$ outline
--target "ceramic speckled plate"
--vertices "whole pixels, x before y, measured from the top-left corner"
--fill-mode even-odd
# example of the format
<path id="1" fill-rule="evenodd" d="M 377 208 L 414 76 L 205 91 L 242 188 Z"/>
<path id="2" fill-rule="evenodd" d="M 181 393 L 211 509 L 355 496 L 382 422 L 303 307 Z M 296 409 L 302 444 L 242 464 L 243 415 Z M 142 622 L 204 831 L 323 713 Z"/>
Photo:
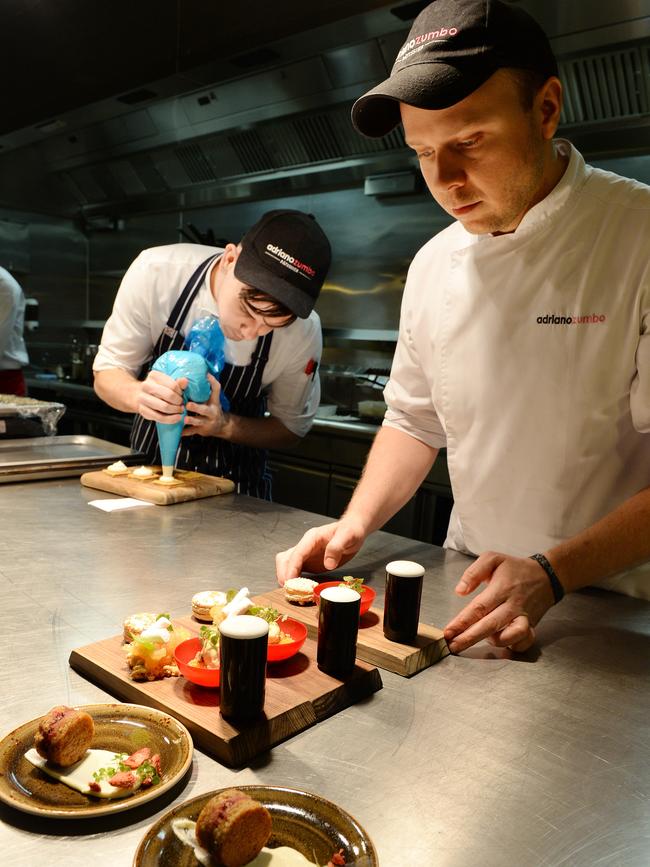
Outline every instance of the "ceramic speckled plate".
<path id="1" fill-rule="evenodd" d="M 162 777 L 160 784 L 136 791 L 133 795 L 117 800 L 98 799 L 81 793 L 50 777 L 29 762 L 23 755 L 32 745 L 41 717 L 27 722 L 0 741 L 0 800 L 12 807 L 28 813 L 61 819 L 70 818 L 97 817 L 131 809 L 158 797 L 175 785 L 183 776 L 191 764 L 193 752 L 192 738 L 186 728 L 171 716 L 155 709 L 137 705 L 113 703 L 88 705 L 77 708 L 88 712 L 94 721 L 96 731 L 91 747 L 130 753 L 143 746 L 149 746 L 154 754 L 159 753 L 161 757 Z"/>
<path id="2" fill-rule="evenodd" d="M 316 864 L 326 864 L 334 852 L 343 849 L 347 867 L 379 867 L 375 848 L 364 830 L 353 817 L 333 803 L 317 795 L 293 789 L 265 786 L 238 786 L 238 788 L 266 806 L 272 815 L 273 829 L 269 847 L 284 845 L 293 847 Z M 199 867 L 192 848 L 179 841 L 172 828 L 172 821 L 180 818 L 196 820 L 203 806 L 221 789 L 194 798 L 172 809 L 161 817 L 149 830 L 135 853 L 133 867 Z"/>

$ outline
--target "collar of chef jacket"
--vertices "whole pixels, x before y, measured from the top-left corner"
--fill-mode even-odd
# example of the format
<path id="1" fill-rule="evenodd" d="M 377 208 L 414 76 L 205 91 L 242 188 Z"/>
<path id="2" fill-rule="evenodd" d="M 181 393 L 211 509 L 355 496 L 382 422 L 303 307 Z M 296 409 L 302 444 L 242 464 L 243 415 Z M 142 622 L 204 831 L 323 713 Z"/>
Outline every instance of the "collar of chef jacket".
<path id="1" fill-rule="evenodd" d="M 496 248 L 513 249 L 540 232 L 546 224 L 555 218 L 576 199 L 588 177 L 587 170 L 583 157 L 567 140 L 557 139 L 555 144 L 559 152 L 570 160 L 560 180 L 547 196 L 533 207 L 525 214 L 516 230 L 512 233 L 495 236 L 491 234 L 471 234 L 460 223 L 456 224 L 459 234 L 457 252 L 468 251 L 479 246 L 482 253 L 484 248 L 491 253 L 495 252 Z"/>

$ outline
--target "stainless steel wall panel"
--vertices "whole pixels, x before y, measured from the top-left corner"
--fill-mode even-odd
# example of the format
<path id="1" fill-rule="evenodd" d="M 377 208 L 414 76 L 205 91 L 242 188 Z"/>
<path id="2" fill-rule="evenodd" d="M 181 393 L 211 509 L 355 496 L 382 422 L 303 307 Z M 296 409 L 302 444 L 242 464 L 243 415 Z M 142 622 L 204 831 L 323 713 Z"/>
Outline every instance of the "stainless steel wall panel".
<path id="1" fill-rule="evenodd" d="M 333 87 L 340 87 L 373 80 L 380 81 L 387 73 L 387 68 L 377 41 L 373 39 L 365 42 L 347 46 L 323 53 L 323 60 Z"/>
<path id="2" fill-rule="evenodd" d="M 0 217 L 0 266 L 13 272 L 26 272 L 30 271 L 31 251 L 29 235 L 29 228 L 26 222 Z"/>
<path id="3" fill-rule="evenodd" d="M 244 174 L 244 168 L 227 136 L 212 136 L 201 141 L 201 147 L 214 172 L 215 177 L 220 178 Z"/>
<path id="4" fill-rule="evenodd" d="M 124 159 L 114 161 L 108 164 L 107 168 L 113 175 L 123 192 L 124 196 L 133 196 L 142 195 L 148 191 L 132 164 L 129 160 Z"/>
<path id="5" fill-rule="evenodd" d="M 203 123 L 208 120 L 242 113 L 261 106 L 278 105 L 293 99 L 331 89 L 331 83 L 321 57 L 315 57 L 308 60 L 286 65 L 281 69 L 271 70 L 219 85 L 204 92 L 191 94 L 181 100 L 190 123 Z"/>
<path id="6" fill-rule="evenodd" d="M 174 97 L 172 99 L 155 103 L 147 107 L 146 111 L 150 118 L 155 129 L 160 133 L 172 131 L 181 128 L 186 127 L 190 122 L 184 106 L 183 102 L 180 98 Z"/>
<path id="7" fill-rule="evenodd" d="M 189 143 L 175 149 L 175 154 L 177 158 L 182 165 L 187 176 L 192 183 L 201 183 L 215 180 L 216 176 L 209 162 L 205 156 L 200 145 L 195 143 Z"/>

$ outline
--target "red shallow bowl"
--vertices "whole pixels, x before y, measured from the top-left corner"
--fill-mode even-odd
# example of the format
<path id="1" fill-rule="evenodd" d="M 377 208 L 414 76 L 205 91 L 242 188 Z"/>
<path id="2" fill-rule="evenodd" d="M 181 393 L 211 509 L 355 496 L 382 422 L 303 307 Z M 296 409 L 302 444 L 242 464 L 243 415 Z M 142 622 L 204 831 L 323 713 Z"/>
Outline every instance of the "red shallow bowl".
<path id="1" fill-rule="evenodd" d="M 363 616 L 370 608 L 376 596 L 376 591 L 372 588 L 363 584 L 362 586 L 360 608 L 360 616 Z M 314 595 L 317 599 L 323 589 L 338 586 L 345 582 L 339 581 L 331 581 L 318 584 L 314 589 Z"/>
<path id="2" fill-rule="evenodd" d="M 174 655 L 179 668 L 182 674 L 189 680 L 198 685 L 215 688 L 219 686 L 220 680 L 220 669 L 209 669 L 202 667 L 190 666 L 189 663 L 201 649 L 202 643 L 200 638 L 196 637 L 183 641 L 176 647 Z"/>
<path id="3" fill-rule="evenodd" d="M 289 635 L 293 641 L 282 644 L 269 644 L 267 659 L 269 663 L 283 661 L 293 656 L 299 652 L 307 636 L 307 629 L 304 624 L 292 618 L 288 617 L 286 619 L 277 621 L 281 631 Z"/>
<path id="4" fill-rule="evenodd" d="M 202 686 L 216 688 L 220 682 L 220 670 L 194 666 L 190 666 L 189 663 L 201 649 L 201 639 L 197 637 L 186 640 L 177 646 L 174 655 L 180 671 L 189 681 Z M 297 654 L 301 648 L 307 636 L 307 629 L 305 625 L 291 618 L 279 621 L 280 629 L 291 637 L 293 641 L 282 644 L 269 645 L 267 659 L 269 663 L 283 661 Z"/>

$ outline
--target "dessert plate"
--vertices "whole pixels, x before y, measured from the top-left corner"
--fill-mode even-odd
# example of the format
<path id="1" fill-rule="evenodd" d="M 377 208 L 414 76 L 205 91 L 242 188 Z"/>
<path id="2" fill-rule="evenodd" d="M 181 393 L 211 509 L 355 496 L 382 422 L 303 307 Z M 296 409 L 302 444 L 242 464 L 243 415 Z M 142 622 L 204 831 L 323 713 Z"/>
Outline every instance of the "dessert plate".
<path id="1" fill-rule="evenodd" d="M 193 743 L 188 730 L 171 716 L 158 710 L 138 705 L 112 703 L 87 705 L 77 708 L 87 712 L 94 720 L 95 732 L 91 747 L 129 754 L 146 745 L 161 757 L 162 778 L 160 783 L 149 788 L 137 790 L 132 796 L 115 800 L 95 798 L 77 791 L 45 774 L 27 760 L 23 754 L 32 747 L 41 717 L 28 721 L 0 741 L 0 800 L 12 807 L 28 813 L 61 819 L 70 818 L 96 817 L 132 809 L 158 797 L 175 785 L 181 779 L 192 763 Z"/>
<path id="2" fill-rule="evenodd" d="M 295 848 L 315 864 L 326 864 L 333 854 L 342 849 L 347 867 L 378 867 L 378 857 L 373 845 L 365 831 L 353 817 L 335 804 L 315 794 L 288 788 L 252 785 L 236 787 L 264 805 L 271 813 L 273 825 L 272 836 L 267 845 L 271 848 L 282 845 Z M 221 789 L 191 799 L 169 810 L 149 829 L 135 853 L 133 867 L 197 867 L 197 861 L 192 848 L 182 843 L 176 836 L 171 823 L 177 819 L 189 819 L 195 821 L 204 805 Z"/>

